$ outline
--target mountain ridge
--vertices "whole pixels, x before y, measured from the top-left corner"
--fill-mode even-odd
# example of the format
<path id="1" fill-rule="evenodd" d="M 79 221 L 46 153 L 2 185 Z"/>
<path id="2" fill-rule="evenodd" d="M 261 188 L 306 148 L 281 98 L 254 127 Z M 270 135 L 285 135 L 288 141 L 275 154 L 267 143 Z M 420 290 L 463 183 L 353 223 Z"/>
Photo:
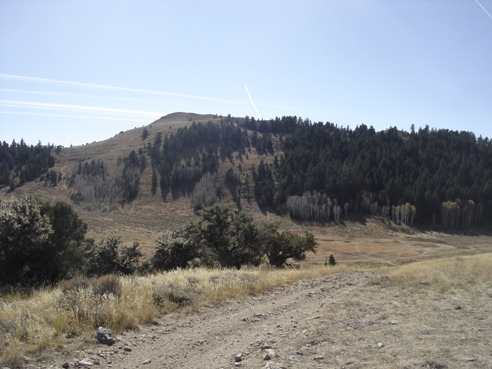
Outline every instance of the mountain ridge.
<path id="1" fill-rule="evenodd" d="M 424 129 L 402 132 L 393 127 L 377 133 L 374 128 L 361 125 L 352 130 L 329 123 L 315 123 L 295 117 L 283 117 L 266 121 L 249 118 L 178 112 L 164 116 L 149 124 L 119 133 L 110 139 L 79 146 L 53 149 L 54 165 L 47 174 L 17 187 L 0 189 L 0 197 L 33 195 L 48 201 L 70 202 L 89 225 L 89 236 L 98 240 L 112 235 L 119 236 L 126 242 L 137 240 L 150 249 L 158 235 L 165 230 L 180 228 L 196 218 L 196 210 L 203 206 L 207 196 L 226 203 L 231 203 L 255 215 L 258 220 L 276 220 L 293 224 L 287 214 L 300 220 L 324 224 L 333 220 L 338 224 L 354 214 L 377 215 L 396 223 L 413 223 L 415 219 L 422 223 L 448 222 L 451 227 L 470 227 L 473 223 L 478 225 L 482 216 L 490 217 L 492 185 L 492 144 L 488 139 L 476 139 L 472 133 Z"/>

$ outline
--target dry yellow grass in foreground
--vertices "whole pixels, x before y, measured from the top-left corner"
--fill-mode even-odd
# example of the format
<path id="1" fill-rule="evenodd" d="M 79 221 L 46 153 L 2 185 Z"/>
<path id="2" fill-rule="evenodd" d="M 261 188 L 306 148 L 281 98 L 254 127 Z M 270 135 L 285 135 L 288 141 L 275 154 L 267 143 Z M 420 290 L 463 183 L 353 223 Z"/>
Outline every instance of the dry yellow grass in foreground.
<path id="1" fill-rule="evenodd" d="M 321 341 L 317 348 L 325 357 L 318 364 L 343 365 L 354 360 L 364 367 L 399 367 L 414 368 L 459 360 L 460 365 L 473 363 L 486 368 L 487 349 L 491 342 L 484 338 L 491 327 L 487 312 L 492 295 L 492 253 L 431 260 L 394 267 L 378 268 L 381 277 L 372 278 L 368 284 L 332 300 L 328 297 L 318 320 L 310 322 L 302 332 L 302 342 Z M 183 270 L 141 277 L 121 277 L 107 276 L 92 281 L 82 278 L 62 283 L 57 288 L 38 291 L 27 298 L 8 296 L 0 302 L 0 362 L 4 365 L 23 365 L 22 355 L 39 358 L 49 357 L 52 349 L 82 346 L 94 341 L 96 326 L 104 326 L 116 333 L 129 329 L 135 329 L 168 313 L 188 313 L 205 308 L 212 308 L 226 301 L 270 291 L 276 287 L 291 284 L 302 279 L 311 279 L 330 274 L 348 271 L 344 266 L 316 267 L 297 270 L 268 270 L 264 269 L 228 270 Z M 373 348 L 380 341 L 384 343 L 384 349 Z M 335 289 L 332 296 L 338 296 Z"/>
<path id="2" fill-rule="evenodd" d="M 114 334 L 129 329 L 136 329 L 141 324 L 150 323 L 160 315 L 176 311 L 189 312 L 202 307 L 213 307 L 229 299 L 266 292 L 275 287 L 287 285 L 302 279 L 309 279 L 342 271 L 343 267 L 321 267 L 297 270 L 293 269 L 275 270 L 271 269 L 215 270 L 200 269 L 182 270 L 146 276 L 131 276 L 127 277 L 105 276 L 93 281 L 82 276 L 62 283 L 56 288 L 46 289 L 37 291 L 27 298 L 16 295 L 4 297 L 0 302 L 0 352 L 1 362 L 5 365 L 19 365 L 23 356 L 41 356 L 51 349 L 61 348 L 78 336 L 80 340 L 94 339 L 96 327 L 101 326 L 111 329 Z"/>

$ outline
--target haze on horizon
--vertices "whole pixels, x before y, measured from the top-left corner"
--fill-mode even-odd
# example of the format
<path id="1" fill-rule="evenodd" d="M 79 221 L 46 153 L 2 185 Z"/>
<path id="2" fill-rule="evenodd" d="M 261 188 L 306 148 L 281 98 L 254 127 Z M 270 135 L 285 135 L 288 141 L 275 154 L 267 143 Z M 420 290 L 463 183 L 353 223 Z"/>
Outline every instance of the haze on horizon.
<path id="1" fill-rule="evenodd" d="M 268 1 L 153 1 L 32 1 L 0 0 L 0 140 L 9 142 L 23 138 L 28 144 L 51 143 L 69 146 L 107 139 L 122 131 L 148 124 L 164 115 L 178 111 L 198 113 L 269 118 L 292 115 L 354 128 L 362 123 L 380 130 L 395 126 L 408 132 L 410 126 L 472 131 L 475 135 L 492 138 L 492 0 L 468 0 L 395 2 L 386 0 Z"/>

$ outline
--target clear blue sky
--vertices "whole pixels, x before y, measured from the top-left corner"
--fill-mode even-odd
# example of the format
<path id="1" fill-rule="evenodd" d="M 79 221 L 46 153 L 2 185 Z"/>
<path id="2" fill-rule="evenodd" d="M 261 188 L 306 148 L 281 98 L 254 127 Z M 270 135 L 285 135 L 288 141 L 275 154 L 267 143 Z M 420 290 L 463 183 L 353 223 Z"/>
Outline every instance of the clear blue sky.
<path id="1" fill-rule="evenodd" d="M 408 132 L 411 126 L 473 131 L 477 136 L 492 137 L 492 0 L 303 0 L 169 1 L 81 0 L 0 0 L 0 141 L 24 140 L 29 144 L 49 142 L 68 146 L 106 139 L 123 130 L 148 124 L 161 116 L 177 111 L 271 118 L 287 114 L 354 128 L 362 123 L 381 131 L 393 125 Z"/>

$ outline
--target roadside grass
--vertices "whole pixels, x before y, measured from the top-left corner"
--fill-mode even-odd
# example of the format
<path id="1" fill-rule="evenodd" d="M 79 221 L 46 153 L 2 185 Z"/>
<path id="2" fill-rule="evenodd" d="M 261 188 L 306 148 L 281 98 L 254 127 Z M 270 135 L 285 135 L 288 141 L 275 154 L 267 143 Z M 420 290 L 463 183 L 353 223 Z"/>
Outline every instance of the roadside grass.
<path id="1" fill-rule="evenodd" d="M 319 319 L 314 322 L 308 321 L 290 342 L 294 342 L 293 351 L 305 352 L 303 358 L 318 356 L 319 360 L 311 366 L 301 367 L 340 367 L 392 369 L 445 368 L 492 368 L 492 358 L 490 349 L 492 342 L 492 318 L 490 314 L 492 294 L 492 253 L 429 260 L 393 267 L 382 267 L 375 269 L 375 277 L 369 279 L 367 284 L 355 289 L 347 297 L 333 293 L 324 300 Z M 320 343 L 313 347 L 312 342 Z"/>
<path id="2" fill-rule="evenodd" d="M 224 303 L 229 300 L 268 292 L 272 289 L 294 283 L 302 279 L 309 279 L 342 272 L 348 268 L 338 265 L 334 267 L 324 266 L 301 269 L 280 269 L 260 268 L 236 270 L 224 269 L 186 269 L 144 276 L 131 276 L 119 277 L 113 275 L 92 279 L 81 276 L 68 281 L 64 281 L 54 288 L 45 288 L 35 291 L 30 296 L 10 295 L 0 297 L 0 364 L 5 365 L 18 366 L 23 364 L 23 357 L 43 356 L 51 349 L 60 349 L 77 338 L 84 340 L 94 339 L 97 326 L 104 326 L 116 334 L 123 331 L 136 329 L 143 324 L 150 324 L 161 316 L 174 312 L 186 314 L 204 307 L 213 307 Z"/>
<path id="3" fill-rule="evenodd" d="M 408 264 L 395 268 L 381 268 L 380 270 L 389 277 L 380 283 L 384 286 L 397 286 L 400 288 L 415 288 L 432 291 L 443 292 L 451 290 L 461 290 L 470 292 L 489 287 L 492 281 L 492 253 L 483 254 L 468 256 L 463 256 L 441 259 L 436 259 Z"/>
<path id="4" fill-rule="evenodd" d="M 40 289 L 27 296 L 16 294 L 0 297 L 0 364 L 8 366 L 23 366 L 25 356 L 38 358 L 47 357 L 52 350 L 61 350 L 68 345 L 94 341 L 97 326 L 104 326 L 116 334 L 126 330 L 137 330 L 141 325 L 150 324 L 164 315 L 172 313 L 186 314 L 205 308 L 212 308 L 232 300 L 268 292 L 276 288 L 294 283 L 303 279 L 309 279 L 346 272 L 354 269 L 338 264 L 334 267 L 326 266 L 314 266 L 298 269 L 245 268 L 241 270 L 221 269 L 188 269 L 143 276 L 106 276 L 95 279 L 89 279 L 83 276 L 61 282 L 57 287 Z M 421 301 L 432 301 L 438 297 L 451 296 L 453 301 L 472 301 L 477 295 L 484 301 L 492 298 L 492 253 L 430 260 L 394 267 L 370 268 L 380 273 L 381 278 L 375 278 L 371 283 L 379 291 L 387 290 L 398 296 L 421 296 Z M 352 306 L 355 299 L 375 306 L 386 303 L 362 296 L 350 298 Z M 330 319 L 339 319 L 340 310 L 336 309 Z M 392 304 L 399 304 L 397 299 Z"/>

